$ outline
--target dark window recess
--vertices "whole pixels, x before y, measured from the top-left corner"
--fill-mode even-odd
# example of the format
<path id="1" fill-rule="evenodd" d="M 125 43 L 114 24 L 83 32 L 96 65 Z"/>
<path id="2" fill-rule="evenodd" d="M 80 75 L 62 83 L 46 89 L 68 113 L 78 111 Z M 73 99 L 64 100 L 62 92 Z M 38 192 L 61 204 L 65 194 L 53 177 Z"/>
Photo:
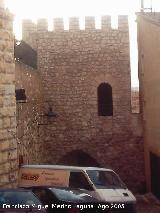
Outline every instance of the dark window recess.
<path id="1" fill-rule="evenodd" d="M 51 202 L 50 201 L 54 199 L 52 198 L 51 197 L 50 193 L 51 195 L 50 191 L 49 193 L 47 189 L 40 189 L 42 188 L 38 189 L 34 189 L 34 187 L 32 190 L 33 192 L 39 199 L 44 205 L 51 205 Z"/>
<path id="2" fill-rule="evenodd" d="M 19 61 L 25 64 L 34 68 L 35 69 L 37 69 L 37 52 L 33 49 L 32 48 L 32 47 L 22 40 L 22 41 L 19 42 L 15 41 L 14 50 L 14 56 L 17 62 L 18 61 Z"/>
<path id="3" fill-rule="evenodd" d="M 72 188 L 79 188 L 89 190 L 93 190 L 91 185 L 89 183 L 85 176 L 82 172 L 70 172 L 69 186 Z"/>
<path id="4" fill-rule="evenodd" d="M 16 92 L 16 101 L 26 101 L 26 98 L 25 89 L 16 89 L 15 94 Z"/>
<path id="5" fill-rule="evenodd" d="M 101 116 L 112 116 L 113 114 L 113 109 L 112 92 L 112 87 L 107 83 L 101 83 L 98 88 L 98 115 Z"/>

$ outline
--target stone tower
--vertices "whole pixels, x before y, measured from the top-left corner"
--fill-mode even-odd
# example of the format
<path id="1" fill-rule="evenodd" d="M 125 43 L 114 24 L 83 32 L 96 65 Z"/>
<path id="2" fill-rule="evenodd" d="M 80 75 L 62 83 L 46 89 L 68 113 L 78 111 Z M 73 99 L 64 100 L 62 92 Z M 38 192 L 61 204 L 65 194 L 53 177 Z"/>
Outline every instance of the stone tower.
<path id="1" fill-rule="evenodd" d="M 14 54 L 14 39 L 12 31 L 12 24 L 13 16 L 5 9 L 4 0 L 0 0 L 0 187 L 12 187 L 16 186 L 17 174 L 17 147 L 15 138 L 16 132 L 16 123 L 15 112 L 16 108 L 15 95 L 15 77 Z"/>
<path id="2" fill-rule="evenodd" d="M 45 98 L 46 114 L 50 108 L 59 115 L 56 118 L 50 117 L 43 128 L 43 133 L 41 137 L 41 144 L 43 148 L 41 151 L 42 155 L 40 163 L 55 164 L 66 164 L 70 165 L 110 167 L 117 171 L 131 189 L 139 191 L 143 188 L 144 180 L 143 149 L 143 143 L 141 129 L 140 116 L 131 114 L 131 92 L 130 69 L 129 44 L 128 17 L 124 16 L 118 16 L 118 29 L 111 29 L 111 16 L 103 16 L 101 20 L 101 29 L 95 29 L 95 17 L 85 17 L 85 30 L 79 29 L 79 20 L 76 16 L 69 19 L 69 30 L 64 30 L 64 24 L 62 18 L 57 18 L 53 20 L 54 26 L 53 32 L 48 32 L 47 21 L 43 19 L 39 20 L 36 27 L 31 21 L 26 20 L 23 25 L 23 32 L 24 40 L 37 50 L 38 70 L 42 80 L 43 92 Z M 108 111 L 103 112 L 101 105 Z M 103 101 L 107 101 L 105 106 Z"/>

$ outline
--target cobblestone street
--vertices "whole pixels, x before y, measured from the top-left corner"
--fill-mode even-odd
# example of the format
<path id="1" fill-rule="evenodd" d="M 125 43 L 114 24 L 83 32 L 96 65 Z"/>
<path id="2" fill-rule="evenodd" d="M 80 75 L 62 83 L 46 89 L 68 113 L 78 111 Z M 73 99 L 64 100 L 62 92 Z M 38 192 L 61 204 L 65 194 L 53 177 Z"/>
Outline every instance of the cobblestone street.
<path id="1" fill-rule="evenodd" d="M 139 195 L 135 196 L 137 197 L 137 213 L 160 213 L 160 202 L 155 196 L 150 193 L 143 195 Z"/>

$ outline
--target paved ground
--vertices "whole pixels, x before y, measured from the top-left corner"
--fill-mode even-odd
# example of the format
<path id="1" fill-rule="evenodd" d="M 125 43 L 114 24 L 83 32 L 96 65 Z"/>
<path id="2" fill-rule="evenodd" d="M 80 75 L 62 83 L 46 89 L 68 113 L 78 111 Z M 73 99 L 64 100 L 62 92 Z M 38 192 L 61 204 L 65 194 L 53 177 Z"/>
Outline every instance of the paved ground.
<path id="1" fill-rule="evenodd" d="M 160 213 L 160 200 L 156 199 L 157 198 L 150 193 L 143 195 L 139 195 L 135 196 L 137 197 L 137 213 Z"/>

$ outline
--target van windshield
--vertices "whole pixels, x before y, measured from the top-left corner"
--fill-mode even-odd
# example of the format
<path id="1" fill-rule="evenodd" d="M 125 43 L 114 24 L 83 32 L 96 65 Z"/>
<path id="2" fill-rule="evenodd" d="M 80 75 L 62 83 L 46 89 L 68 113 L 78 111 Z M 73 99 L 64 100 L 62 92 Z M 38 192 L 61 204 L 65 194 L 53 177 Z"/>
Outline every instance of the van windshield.
<path id="1" fill-rule="evenodd" d="M 86 171 L 89 177 L 93 183 L 96 187 L 96 188 L 101 189 L 107 188 L 108 189 L 126 189 L 126 186 L 125 185 L 121 180 L 118 175 L 117 176 L 114 172 L 110 171 L 104 171 L 92 170 L 88 170 Z"/>

